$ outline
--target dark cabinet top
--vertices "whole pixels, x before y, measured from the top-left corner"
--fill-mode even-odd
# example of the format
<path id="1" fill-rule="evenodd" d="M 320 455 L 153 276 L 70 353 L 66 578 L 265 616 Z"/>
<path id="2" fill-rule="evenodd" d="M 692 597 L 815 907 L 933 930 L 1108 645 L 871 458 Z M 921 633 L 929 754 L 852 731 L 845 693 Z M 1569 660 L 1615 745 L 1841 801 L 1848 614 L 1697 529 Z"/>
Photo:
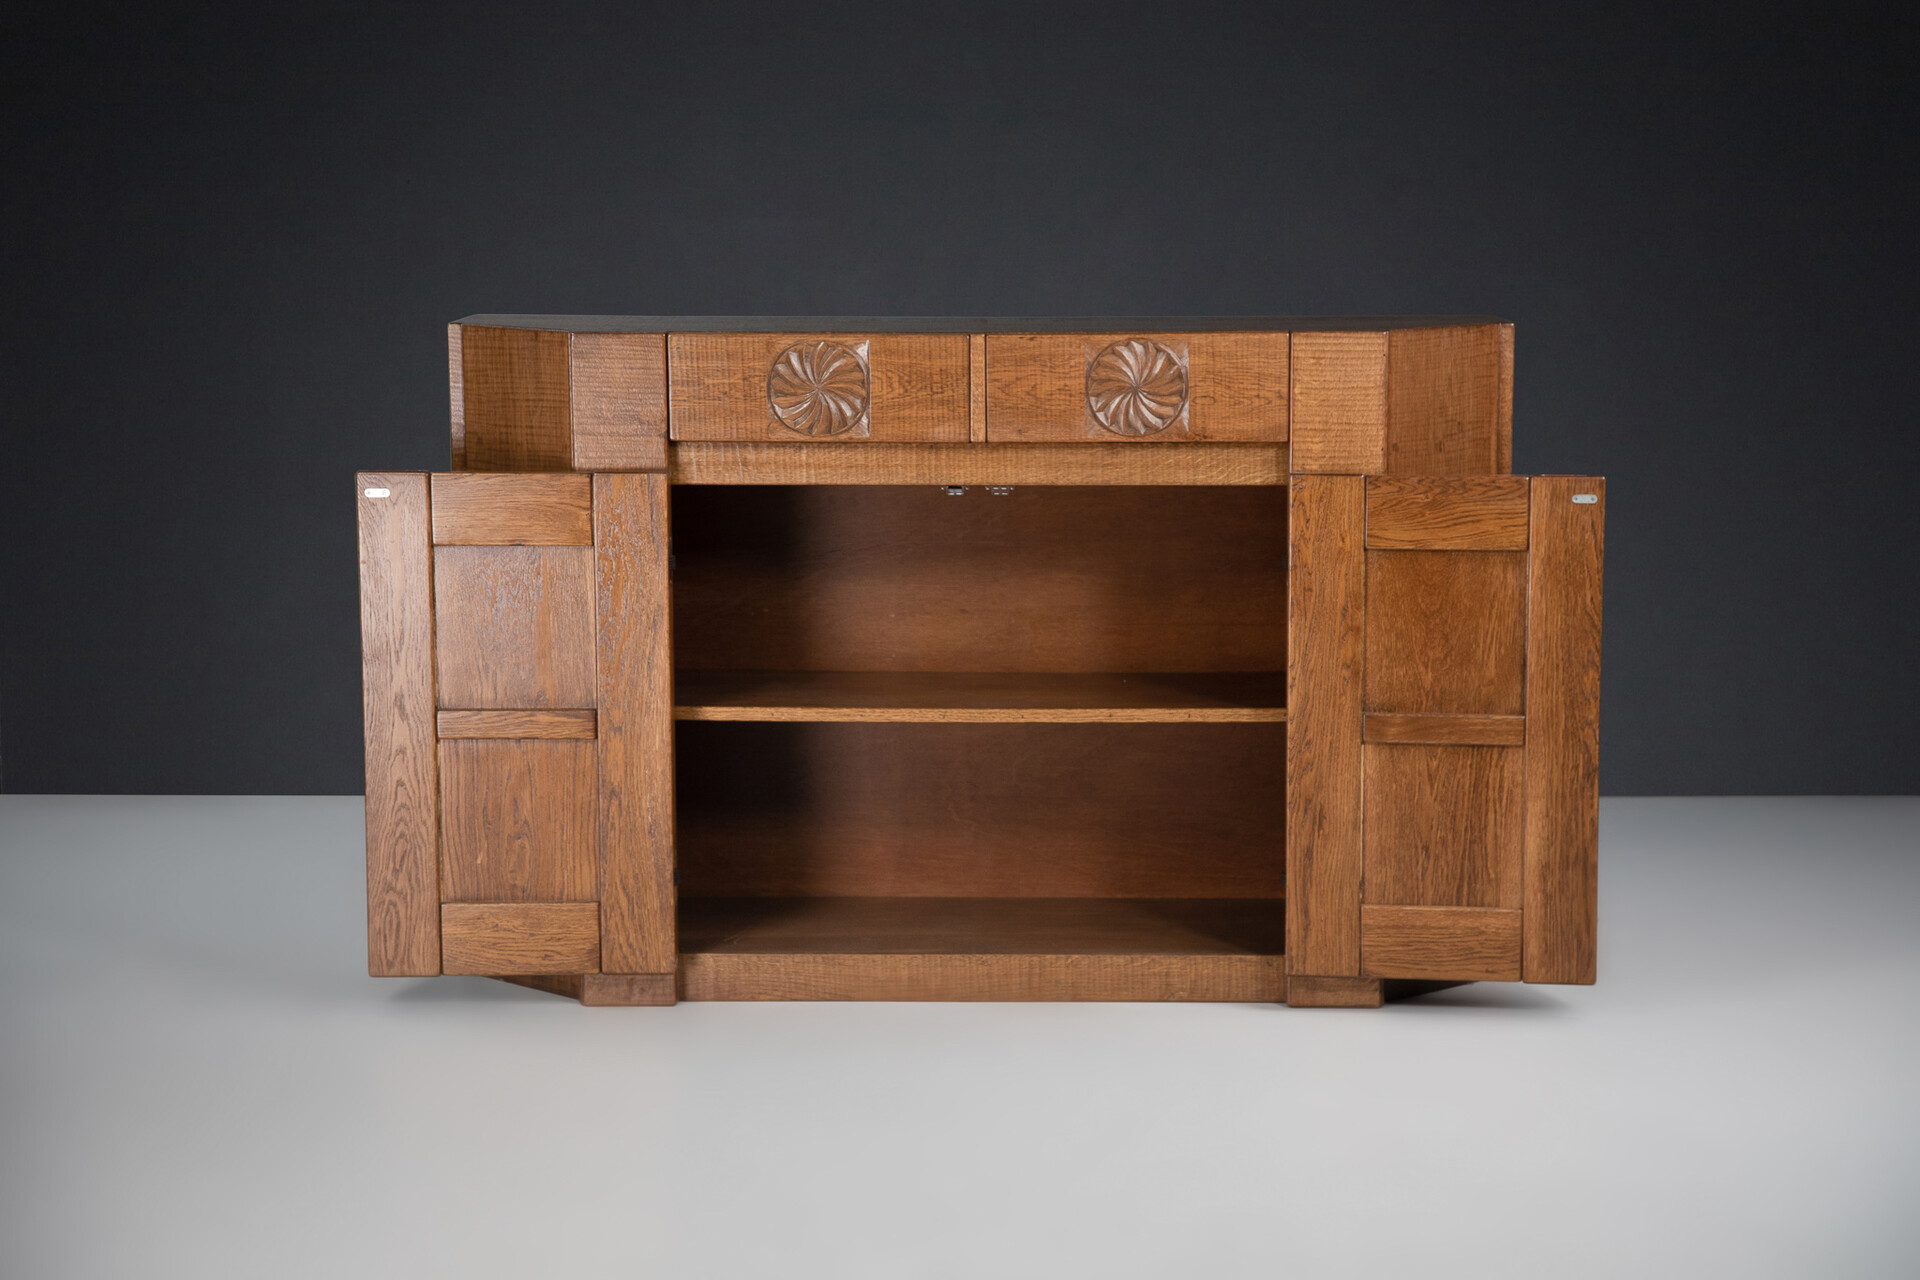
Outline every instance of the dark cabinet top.
<path id="1" fill-rule="evenodd" d="M 879 317 L 766 316 L 611 316 L 587 315 L 477 314 L 463 317 L 456 323 L 471 326 L 578 332 L 924 332 L 947 333 L 1292 331 L 1338 332 L 1447 327 L 1501 323 L 1500 318 L 1483 316 L 1213 317 Z"/>

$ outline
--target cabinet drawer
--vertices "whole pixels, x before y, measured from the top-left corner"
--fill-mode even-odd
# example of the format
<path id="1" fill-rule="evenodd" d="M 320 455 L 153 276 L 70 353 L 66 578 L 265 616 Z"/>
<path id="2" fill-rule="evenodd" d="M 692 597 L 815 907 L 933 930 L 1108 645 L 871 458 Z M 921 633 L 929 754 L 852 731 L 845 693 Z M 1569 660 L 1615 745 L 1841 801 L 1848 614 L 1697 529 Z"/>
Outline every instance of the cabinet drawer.
<path id="1" fill-rule="evenodd" d="M 681 333 L 668 337 L 671 438 L 694 441 L 819 441 L 964 442 L 970 439 L 969 342 L 966 334 L 860 334 L 856 333 L 716 334 Z"/>
<path id="2" fill-rule="evenodd" d="M 1289 334 L 1280 332 L 1208 333 L 1074 333 L 989 335 L 987 339 L 987 438 L 999 442 L 1280 442 L 1288 436 Z"/>

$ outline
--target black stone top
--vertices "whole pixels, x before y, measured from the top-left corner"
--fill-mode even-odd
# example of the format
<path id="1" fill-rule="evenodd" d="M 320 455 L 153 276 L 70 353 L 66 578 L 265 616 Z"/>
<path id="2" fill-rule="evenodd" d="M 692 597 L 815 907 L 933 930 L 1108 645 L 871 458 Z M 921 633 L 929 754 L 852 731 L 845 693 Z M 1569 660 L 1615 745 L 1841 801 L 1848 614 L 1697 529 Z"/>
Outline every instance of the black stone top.
<path id="1" fill-rule="evenodd" d="M 935 333 L 1301 331 L 1370 331 L 1502 323 L 1499 318 L 1484 316 L 1305 317 L 907 317 L 628 316 L 477 314 L 460 318 L 462 325 L 576 332 L 880 332 Z"/>

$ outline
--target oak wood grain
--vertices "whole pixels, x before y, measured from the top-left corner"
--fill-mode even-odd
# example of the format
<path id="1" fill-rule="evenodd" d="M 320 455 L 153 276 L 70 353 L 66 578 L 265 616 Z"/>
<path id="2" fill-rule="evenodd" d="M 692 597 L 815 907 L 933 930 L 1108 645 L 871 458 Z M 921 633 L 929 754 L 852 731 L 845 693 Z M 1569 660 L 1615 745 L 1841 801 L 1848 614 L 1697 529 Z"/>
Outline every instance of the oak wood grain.
<path id="1" fill-rule="evenodd" d="M 1292 470 L 1303 473 L 1374 474 L 1386 471 L 1388 333 L 1380 332 L 1296 332 L 1291 339 L 1291 430 Z"/>
<path id="2" fill-rule="evenodd" d="M 463 326 L 455 322 L 447 326 L 449 367 L 450 433 L 450 468 L 455 471 L 464 470 L 466 454 L 464 372 L 462 350 Z"/>
<path id="3" fill-rule="evenodd" d="M 501 974 L 487 975 L 501 981 L 574 999 L 587 1006 L 670 1006 L 676 1003 L 676 974 L 613 974 L 588 973 L 584 974 Z"/>
<path id="4" fill-rule="evenodd" d="M 1367 547 L 1375 549 L 1464 550 L 1526 550 L 1528 543 L 1528 479 L 1508 476 L 1436 477 L 1373 476 L 1367 482 Z"/>
<path id="5" fill-rule="evenodd" d="M 1388 411 L 1386 441 L 1386 472 L 1407 475 L 1482 475 L 1499 473 L 1502 459 L 1510 457 L 1510 444 L 1503 442 L 1501 424 L 1502 388 L 1502 334 L 1498 324 L 1390 330 L 1388 345 Z"/>
<path id="6" fill-rule="evenodd" d="M 436 545 L 589 545 L 592 540 L 591 490 L 589 476 L 568 474 L 454 472 L 432 475 L 433 538 Z"/>
<path id="7" fill-rule="evenodd" d="M 450 709 L 537 709 L 595 706 L 593 550 L 589 547 L 480 547 L 439 547 L 434 550 L 436 644 L 440 705 Z"/>
<path id="8" fill-rule="evenodd" d="M 1524 752 L 1518 747 L 1369 744 L 1365 750 L 1365 841 L 1364 900 L 1370 904 L 1520 908 L 1522 899 L 1522 840 L 1524 825 Z"/>
<path id="9" fill-rule="evenodd" d="M 438 737 L 442 739 L 591 739 L 596 736 L 596 711 L 588 709 L 527 710 L 439 710 L 437 722 Z"/>
<path id="10" fill-rule="evenodd" d="M 595 814 L 598 793 L 594 743 L 589 741 L 452 739 L 440 742 L 442 832 L 441 891 L 442 901 L 591 901 L 597 899 Z"/>
<path id="11" fill-rule="evenodd" d="M 668 425 L 665 333 L 575 333 L 570 336 L 569 418 L 572 467 L 578 471 L 664 471 Z"/>
<path id="12" fill-rule="evenodd" d="M 1592 983 L 1596 974 L 1599 712 L 1605 481 L 1595 477 L 1536 477 L 1534 482 L 1528 658 L 1525 869 L 1525 978 L 1533 982 Z M 1574 495 L 1594 495 L 1594 504 L 1575 504 Z"/>
<path id="13" fill-rule="evenodd" d="M 685 953 L 922 955 L 929 954 L 1108 955 L 1281 955 L 1285 917 L 1280 901 L 1269 899 L 822 897 L 683 898 L 679 933 Z"/>
<path id="14" fill-rule="evenodd" d="M 668 339 L 672 439 L 679 441 L 800 441 L 830 448 L 867 442 L 970 441 L 969 338 L 967 334 L 851 333 L 672 333 Z M 854 349 L 865 343 L 869 386 L 867 426 L 841 435 L 809 438 L 778 421 L 769 408 L 768 374 L 778 356 L 794 343 L 834 342 Z"/>
<path id="15" fill-rule="evenodd" d="M 678 725 L 678 851 L 683 896 L 1082 897 L 1278 898 L 1284 891 L 1284 724 L 1061 724 L 689 723 Z"/>
<path id="16" fill-rule="evenodd" d="M 363 472 L 356 476 L 362 654 L 369 974 L 378 975 L 426 975 L 440 972 L 437 767 L 433 737 L 434 685 L 429 486 L 423 473 Z"/>
<path id="17" fill-rule="evenodd" d="M 675 964 L 675 842 L 672 636 L 668 577 L 669 513 L 667 480 L 660 474 L 598 474 L 595 478 L 599 755 L 598 842 L 601 850 L 600 889 L 604 926 L 600 967 L 608 973 L 671 973 Z"/>
<path id="18" fill-rule="evenodd" d="M 992 334 L 987 336 L 987 438 L 993 442 L 1095 442 L 1129 448 L 1149 443 L 1286 441 L 1288 434 L 1288 334 L 1267 332 L 1212 333 L 1058 333 Z M 1186 358 L 1186 414 L 1162 430 L 1142 436 L 1121 436 L 1100 426 L 1088 410 L 1088 364 L 1110 344 L 1135 338 L 1161 344 Z"/>
<path id="19" fill-rule="evenodd" d="M 561 332 L 464 325 L 461 346 L 465 439 L 464 469 L 476 471 L 554 472 L 568 470 L 572 463 L 569 435 L 569 335 Z"/>
<path id="20" fill-rule="evenodd" d="M 986 385 L 987 381 L 986 340 L 983 334 L 969 335 L 969 440 L 973 443 L 984 443 L 987 439 Z"/>
<path id="21" fill-rule="evenodd" d="M 1509 322 L 1498 325 L 1500 351 L 1499 398 L 1496 417 L 1494 471 L 1498 474 L 1510 474 L 1512 470 L 1512 433 L 1514 364 L 1515 352 L 1515 326 Z"/>
<path id="22" fill-rule="evenodd" d="M 1156 1001 L 1271 1002 L 1282 999 L 1287 985 L 1283 957 L 1254 955 L 952 955 L 720 954 L 696 953 L 681 957 L 681 997 L 687 1000 L 984 1001 Z"/>
<path id="23" fill-rule="evenodd" d="M 1288 723 L 1286 751 L 1289 972 L 1322 976 L 1359 976 L 1360 958 L 1359 917 L 1362 869 L 1362 680 L 1365 664 L 1364 484 L 1360 476 L 1294 476 L 1291 489 L 1288 647 Z"/>
<path id="24" fill-rule="evenodd" d="M 777 490 L 697 487 L 674 490 L 676 653 L 681 670 L 767 670 L 989 672 L 1277 672 L 1286 661 L 1286 490 L 1269 488 L 1021 487 L 1002 497 L 974 489 L 954 498 L 931 486 L 799 486 Z"/>
<path id="25" fill-rule="evenodd" d="M 1521 912 L 1517 910 L 1438 906 L 1393 906 L 1369 904 L 1362 909 L 1363 950 L 1366 973 L 1377 977 L 1480 981 L 1519 981 L 1521 974 Z"/>
<path id="26" fill-rule="evenodd" d="M 674 716 L 682 720 L 774 720 L 940 722 L 1284 722 L 1284 672 L 1223 673 L 1045 674 L 1041 673 L 686 671 L 680 677 Z"/>
<path id="27" fill-rule="evenodd" d="M 446 903 L 441 909 L 445 973 L 490 976 L 513 974 L 577 975 L 597 969 L 599 944 L 598 907 L 593 903 Z"/>
<path id="28" fill-rule="evenodd" d="M 1367 743 L 1508 746 L 1520 746 L 1526 742 L 1526 719 L 1522 716 L 1397 714 L 1369 712 L 1364 716 L 1364 739 Z"/>
<path id="29" fill-rule="evenodd" d="M 668 465 L 675 485 L 1284 485 L 1287 477 L 1287 450 L 1283 444 L 1211 444 L 1207 449 L 1145 450 L 1127 444 L 994 444 L 987 449 L 968 444 L 868 444 L 853 453 L 838 445 L 686 442 L 673 445 Z"/>
<path id="30" fill-rule="evenodd" d="M 1380 1008 L 1383 1003 L 1383 983 L 1379 978 L 1293 974 L 1288 977 L 1285 1001 L 1290 1007 L 1311 1008 Z"/>
<path id="31" fill-rule="evenodd" d="M 1396 713 L 1522 715 L 1526 641 L 1526 553 L 1373 550 L 1366 552 L 1366 710 Z"/>

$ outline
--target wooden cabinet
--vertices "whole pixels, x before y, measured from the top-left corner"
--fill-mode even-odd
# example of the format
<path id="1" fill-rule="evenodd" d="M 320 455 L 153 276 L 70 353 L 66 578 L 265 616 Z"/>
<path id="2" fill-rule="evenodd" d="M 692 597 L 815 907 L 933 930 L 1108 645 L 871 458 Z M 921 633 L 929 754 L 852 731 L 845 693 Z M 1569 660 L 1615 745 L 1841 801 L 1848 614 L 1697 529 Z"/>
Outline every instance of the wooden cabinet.
<path id="1" fill-rule="evenodd" d="M 1602 485 L 1594 478 L 1509 476 L 1512 330 L 1494 321 L 925 322 L 474 317 L 453 329 L 455 470 L 359 476 L 366 707 L 370 971 L 381 975 L 488 974 L 604 1004 L 667 1004 L 679 999 L 1185 999 L 1371 1005 L 1412 983 L 1593 981 Z"/>

